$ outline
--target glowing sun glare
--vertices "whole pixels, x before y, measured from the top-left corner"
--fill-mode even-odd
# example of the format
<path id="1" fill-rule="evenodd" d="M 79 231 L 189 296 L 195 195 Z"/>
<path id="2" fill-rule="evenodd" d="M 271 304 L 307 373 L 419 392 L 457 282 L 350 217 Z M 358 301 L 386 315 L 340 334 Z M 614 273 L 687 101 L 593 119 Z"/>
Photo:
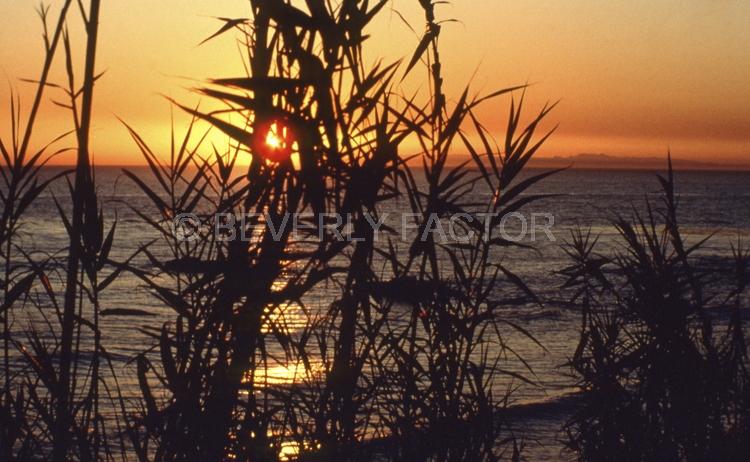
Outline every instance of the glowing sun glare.
<path id="1" fill-rule="evenodd" d="M 266 123 L 261 123 L 256 127 L 253 142 L 253 149 L 265 159 L 275 162 L 282 162 L 287 160 L 293 154 L 295 142 L 293 141 L 291 132 L 286 126 L 277 122 L 273 121 Z"/>
<path id="2" fill-rule="evenodd" d="M 269 130 L 266 136 L 265 142 L 268 147 L 272 149 L 281 149 L 283 142 L 279 136 L 275 133 Z"/>

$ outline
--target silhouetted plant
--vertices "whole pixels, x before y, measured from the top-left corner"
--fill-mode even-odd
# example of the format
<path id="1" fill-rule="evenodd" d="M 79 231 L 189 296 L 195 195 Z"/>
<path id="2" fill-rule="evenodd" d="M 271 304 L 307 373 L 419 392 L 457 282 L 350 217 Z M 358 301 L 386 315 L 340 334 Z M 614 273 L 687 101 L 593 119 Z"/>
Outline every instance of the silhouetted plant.
<path id="1" fill-rule="evenodd" d="M 157 333 L 159 358 L 143 354 L 137 365 L 144 401 L 143 412 L 131 422 L 130 432 L 141 459 L 274 459 L 290 444 L 305 458 L 360 460 L 366 458 L 458 460 L 494 459 L 505 449 L 499 438 L 497 411 L 505 404 L 505 389 L 498 400 L 495 377 L 501 373 L 528 380 L 499 366 L 505 352 L 501 329 L 519 327 L 498 317 L 503 283 L 531 293 L 509 269 L 493 262 L 493 250 L 514 244 L 493 233 L 504 217 L 540 197 L 520 194 L 552 172 L 517 181 L 517 176 L 545 139 L 533 139 L 538 125 L 551 108 L 546 108 L 525 127 L 520 126 L 521 106 L 512 105 L 503 150 L 493 149 L 490 136 L 471 112 L 477 105 L 521 87 L 471 99 L 466 90 L 454 106 L 444 100 L 437 44 L 439 33 L 432 2 L 422 2 L 429 27 L 406 68 L 407 75 L 421 59 L 428 59 L 432 92 L 422 105 L 393 91 L 398 63 L 366 67 L 361 59 L 365 28 L 387 2 L 345 2 L 335 5 L 310 0 L 305 11 L 289 2 L 251 1 L 252 19 L 228 19 L 216 35 L 239 26 L 245 31 L 249 76 L 214 80 L 199 92 L 225 103 L 227 109 L 206 113 L 184 106 L 179 107 L 229 136 L 235 142 L 229 150 L 201 156 L 200 145 L 187 151 L 190 135 L 165 163 L 131 130 L 153 174 L 157 189 L 128 173 L 154 203 L 159 219 L 138 211 L 166 240 L 172 255 L 159 257 L 144 246 L 155 272 L 131 268 L 177 316 Z M 401 196 L 412 206 L 418 231 L 410 243 L 377 240 L 372 225 Z M 465 229 L 477 232 L 470 243 L 452 245 L 436 242 L 427 230 L 433 218 L 466 213 Z M 293 384 L 273 385 L 264 380 L 264 371 L 275 364 L 302 364 L 306 373 Z M 407 137 L 415 137 L 422 147 L 423 183 L 398 152 Z M 194 240 L 182 241 L 171 221 L 185 212 L 199 214 L 201 223 Z M 309 213 L 308 233 L 299 238 L 280 226 L 288 215 Z M 341 230 L 324 223 L 326 213 L 352 217 L 352 242 L 337 238 Z M 305 310 L 320 285 L 333 302 L 322 316 Z M 471 204 L 464 197 L 481 181 L 493 192 L 491 204 Z M 411 309 L 399 316 L 400 300 L 387 295 L 395 285 L 411 293 Z M 459 145 L 472 153 L 472 161 L 448 168 L 448 155 Z M 306 320 L 291 330 L 284 316 L 291 307 L 298 307 Z M 469 119 L 482 144 L 476 148 L 462 130 Z M 244 173 L 238 173 L 238 160 L 246 155 L 252 163 Z M 279 138 L 276 152 L 263 145 L 268 135 Z M 156 381 L 168 391 L 163 401 L 156 398 Z M 230 240 L 215 232 L 219 227 L 236 237 Z M 283 358 L 275 358 L 269 350 L 284 351 Z M 250 215 L 253 220 L 220 221 Z M 487 227 L 483 213 L 493 214 Z"/>
<path id="2" fill-rule="evenodd" d="M 47 31 L 49 7 L 41 6 L 39 11 L 44 27 L 45 59 L 28 119 L 21 135 L 20 102 L 11 103 L 11 146 L 0 143 L 5 163 L 2 171 L 4 186 L 2 194 L 3 208 L 0 236 L 2 245 L 4 299 L 2 309 L 4 342 L 1 452 L 3 460 L 87 460 L 114 459 L 114 440 L 122 441 L 116 434 L 116 423 L 105 422 L 104 403 L 112 409 L 120 406 L 115 382 L 105 386 L 104 371 L 110 363 L 101 342 L 99 294 L 120 274 L 117 270 L 102 279 L 100 275 L 108 260 L 114 237 L 114 225 L 107 231 L 95 191 L 93 171 L 89 151 L 95 71 L 95 61 L 100 1 L 92 0 L 87 9 L 82 1 L 78 3 L 86 37 L 83 79 L 80 85 L 75 81 L 73 52 L 67 30 L 71 1 L 64 2 L 52 35 Z M 69 100 L 58 104 L 69 109 L 77 142 L 76 170 L 45 178 L 41 169 L 50 158 L 61 151 L 49 152 L 50 144 L 37 152 L 30 151 L 31 139 L 44 91 L 49 87 L 63 91 Z M 21 238 L 19 231 L 24 225 L 24 215 L 50 184 L 62 176 L 67 182 L 71 202 L 55 197 L 60 219 L 69 239 L 69 246 L 59 252 L 38 253 Z M 66 86 L 48 81 L 53 61 L 61 40 L 65 51 Z M 29 327 L 11 329 L 9 320 L 13 319 Z"/>
<path id="3" fill-rule="evenodd" d="M 521 86 L 470 99 L 468 88 L 454 105 L 445 98 L 438 43 L 440 28 L 432 2 L 420 0 L 428 26 L 402 75 L 398 63 L 365 65 L 362 55 L 366 27 L 388 2 L 309 0 L 303 8 L 284 1 L 251 0 L 251 19 L 228 19 L 214 37 L 232 29 L 241 29 L 248 54 L 248 76 L 214 80 L 198 91 L 227 106 L 213 113 L 180 106 L 194 117 L 181 143 L 172 135 L 171 152 L 162 159 L 132 128 L 127 127 L 149 167 L 153 181 L 125 172 L 153 204 L 156 214 L 133 207 L 133 212 L 158 233 L 159 241 L 146 243 L 126 262 L 111 262 L 116 223 L 108 227 L 97 196 L 89 146 L 100 0 L 91 0 L 88 9 L 78 2 L 87 39 L 82 84 L 76 83 L 73 52 L 66 26 L 71 1 L 65 1 L 52 37 L 48 36 L 44 9 L 46 58 L 27 125 L 21 137 L 18 103 L 12 100 L 12 146 L 0 145 L 4 159 L 0 240 L 3 262 L 3 382 L 0 453 L 4 459 L 99 460 L 275 460 L 291 451 L 300 458 L 350 460 L 376 459 L 485 460 L 519 456 L 516 441 L 501 439 L 498 412 L 508 400 L 504 389 L 498 393 L 495 377 L 504 374 L 521 381 L 528 378 L 502 368 L 503 328 L 524 330 L 497 315 L 507 286 L 534 295 L 509 268 L 495 263 L 496 250 L 516 244 L 494 234 L 504 217 L 540 197 L 521 193 L 552 172 L 518 181 L 518 175 L 546 138 L 535 139 L 536 129 L 551 108 L 546 108 L 525 127 L 520 126 L 521 104 L 512 103 L 503 148 L 497 148 L 472 111 L 481 104 Z M 29 143 L 43 91 L 49 86 L 65 92 L 77 143 L 76 170 L 62 174 L 71 200 L 53 195 L 70 244 L 62 252 L 38 256 L 17 239 L 24 213 L 54 178 L 40 178 L 48 148 L 29 156 Z M 101 339 L 100 316 L 139 316 L 139 310 L 102 309 L 99 295 L 126 271 L 139 278 L 157 299 L 174 311 L 174 318 L 160 327 L 143 327 L 158 343 L 134 359 L 141 400 L 134 406 L 119 395 L 117 375 Z M 402 199 L 414 213 L 416 232 L 408 242 L 398 242 L 394 228 L 381 225 L 388 238 L 382 241 L 372 226 Z M 435 218 L 464 215 L 463 230 L 475 232 L 469 242 L 449 244 L 437 241 L 429 230 Z M 430 93 L 404 98 L 396 81 L 412 72 L 420 61 L 427 62 Z M 267 375 L 275 364 L 301 364 L 303 378 L 277 385 Z M 67 85 L 53 84 L 47 80 L 59 41 L 63 40 Z M 225 151 L 206 144 L 206 132 L 195 135 L 200 120 L 233 140 Z M 465 197 L 480 182 L 493 193 L 490 204 L 470 203 Z M 351 217 L 354 240 L 341 240 L 342 226 L 325 221 L 333 214 Z M 11 315 L 33 310 L 24 336 L 11 332 Z M 187 238 L 174 220 L 188 214 L 198 217 L 194 235 Z M 405 159 L 399 148 L 406 139 L 415 139 L 423 149 L 416 158 Z M 301 236 L 282 224 L 289 216 L 308 214 Z M 448 166 L 449 152 L 468 149 L 472 160 L 455 167 Z M 306 309 L 319 300 L 324 289 L 326 308 Z M 474 129 L 481 144 L 470 142 L 469 128 Z M 421 162 L 421 172 L 406 162 Z M 290 324 L 292 310 L 301 318 Z"/>
<path id="4" fill-rule="evenodd" d="M 670 161 L 668 177 L 658 177 L 663 189 L 663 203 L 655 210 L 648 201 L 646 216 L 635 213 L 632 222 L 620 217 L 614 222 L 622 239 L 622 249 L 607 257 L 596 252 L 596 239 L 589 233 L 577 232 L 567 250 L 574 263 L 563 272 L 569 277 L 566 287 L 574 291 L 573 299 L 582 310 L 581 340 L 571 364 L 580 377 L 580 385 L 585 393 L 583 405 L 569 424 L 570 446 L 584 460 L 743 460 L 750 452 L 747 352 L 743 319 L 745 315 L 748 256 L 740 245 L 734 252 L 734 268 L 714 269 L 703 267 L 697 254 L 706 240 L 688 245 L 679 230 L 674 178 Z"/>

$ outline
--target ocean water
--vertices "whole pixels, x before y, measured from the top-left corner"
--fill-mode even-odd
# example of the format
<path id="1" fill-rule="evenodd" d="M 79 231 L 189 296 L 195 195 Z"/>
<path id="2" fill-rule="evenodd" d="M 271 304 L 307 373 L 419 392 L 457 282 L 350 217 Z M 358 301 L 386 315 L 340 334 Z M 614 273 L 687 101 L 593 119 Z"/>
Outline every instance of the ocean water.
<path id="1" fill-rule="evenodd" d="M 508 329 L 504 340 L 533 367 L 534 386 L 519 383 L 510 403 L 518 409 L 536 409 L 533 413 L 517 412 L 513 430 L 524 439 L 526 457 L 530 460 L 566 460 L 572 456 L 562 451 L 562 424 L 567 417 L 576 380 L 564 365 L 573 353 L 578 340 L 579 314 L 564 303 L 560 288 L 564 280 L 557 272 L 569 263 L 562 247 L 579 226 L 598 234 L 602 251 L 617 249 L 618 239 L 612 220 L 619 215 L 630 216 L 634 210 L 644 213 L 646 198 L 654 203 L 661 199 L 655 172 L 568 170 L 551 177 L 534 187 L 531 193 L 551 195 L 521 212 L 529 221 L 532 215 L 551 217 L 550 236 L 538 232 L 533 240 L 528 233 L 521 242 L 534 245 L 536 250 L 509 249 L 492 256 L 524 279 L 544 302 L 543 306 L 521 304 L 504 308 L 503 314 L 535 336 L 545 348 L 541 348 L 516 331 Z M 688 241 L 696 241 L 709 234 L 715 233 L 701 251 L 704 256 L 715 259 L 731 257 L 731 244 L 742 238 L 747 242 L 750 237 L 750 172 L 707 172 L 685 171 L 676 173 L 680 223 Z M 152 345 L 152 340 L 138 330 L 142 325 L 157 326 L 171 319 L 171 312 L 150 295 L 138 278 L 125 274 L 113 283 L 103 295 L 102 309 L 123 308 L 144 310 L 154 315 L 147 318 L 129 317 L 107 317 L 102 320 L 103 341 L 121 372 L 120 386 L 124 397 L 136 397 L 140 393 L 133 377 L 134 368 L 128 361 Z M 143 244 L 157 237 L 132 209 L 152 214 L 153 208 L 148 199 L 116 168 L 99 168 L 96 179 L 105 215 L 110 221 L 117 217 L 117 231 L 110 259 L 124 261 Z M 37 258 L 56 254 L 66 247 L 67 239 L 54 201 L 55 197 L 64 198 L 64 185 L 59 184 L 42 196 L 28 213 L 22 228 L 24 245 Z M 276 381 L 288 378 L 295 365 L 280 365 L 265 373 Z M 467 199 L 486 202 L 491 194 L 478 186 Z M 311 306 L 324 310 L 330 300 L 323 288 L 315 292 L 319 303 Z M 19 334 L 27 327 L 29 320 L 16 315 L 12 328 Z M 519 372 L 527 372 L 519 361 L 511 359 L 502 367 Z M 133 168 L 143 179 L 151 178 L 145 168 Z M 393 203 L 393 212 L 404 210 L 405 204 Z M 518 231 L 519 221 L 509 234 Z"/>

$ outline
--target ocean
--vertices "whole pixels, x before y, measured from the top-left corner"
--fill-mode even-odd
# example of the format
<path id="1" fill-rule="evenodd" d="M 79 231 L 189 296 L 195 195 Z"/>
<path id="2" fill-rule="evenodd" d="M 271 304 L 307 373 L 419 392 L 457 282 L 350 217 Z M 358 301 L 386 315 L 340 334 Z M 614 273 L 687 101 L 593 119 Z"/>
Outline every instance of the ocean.
<path id="1" fill-rule="evenodd" d="M 572 457 L 563 451 L 563 425 L 574 402 L 577 381 L 566 364 L 577 345 L 581 314 L 567 303 L 561 289 L 564 279 L 558 272 L 569 263 L 563 248 L 574 230 L 581 228 L 598 236 L 601 252 L 617 251 L 619 244 L 617 232 L 611 221 L 618 216 L 630 217 L 634 212 L 645 213 L 647 200 L 654 204 L 661 200 L 656 172 L 627 170 L 567 170 L 548 178 L 532 188 L 530 193 L 550 195 L 522 211 L 523 217 L 550 217 L 548 233 L 537 233 L 533 239 L 526 233 L 521 242 L 532 245 L 534 250 L 509 248 L 493 257 L 523 278 L 541 300 L 543 304 L 517 304 L 503 308 L 503 315 L 535 336 L 544 349 L 530 341 L 519 332 L 509 328 L 504 339 L 532 367 L 533 375 L 517 360 L 509 356 L 503 368 L 528 375 L 534 385 L 507 379 L 516 389 L 511 398 L 514 434 L 523 438 L 527 460 L 566 460 Z M 748 243 L 750 235 L 750 172 L 681 171 L 675 172 L 681 228 L 688 242 L 695 242 L 710 234 L 714 235 L 698 253 L 708 261 L 720 261 L 731 257 L 731 245 L 741 239 Z M 139 395 L 132 359 L 154 343 L 139 329 L 144 326 L 158 326 L 171 319 L 172 313 L 153 296 L 135 276 L 124 273 L 102 294 L 102 309 L 136 309 L 151 313 L 149 317 L 109 316 L 102 318 L 103 342 L 121 373 L 120 387 L 124 397 L 133 398 Z M 97 168 L 96 181 L 105 217 L 111 222 L 116 218 L 117 226 L 111 260 L 124 261 L 143 244 L 159 236 L 133 212 L 155 213 L 148 199 L 117 167 Z M 61 181 L 33 205 L 23 222 L 22 235 L 24 246 L 36 258 L 59 255 L 68 244 L 55 202 L 58 197 L 64 208 L 66 188 Z M 281 365 L 265 373 L 276 381 L 292 380 L 296 365 Z M 41 322 L 16 313 L 12 318 L 14 331 L 20 335 L 30 322 Z M 324 287 L 314 292 L 317 302 L 307 307 L 322 310 L 331 301 Z M 470 200 L 487 201 L 491 194 L 479 186 L 471 194 Z M 135 167 L 131 170 L 144 179 L 151 178 L 147 168 Z M 405 210 L 405 204 L 395 201 L 393 213 Z M 60 170 L 49 168 L 48 175 Z M 147 265 L 142 258 L 135 263 Z M 531 169 L 526 175 L 540 172 Z"/>

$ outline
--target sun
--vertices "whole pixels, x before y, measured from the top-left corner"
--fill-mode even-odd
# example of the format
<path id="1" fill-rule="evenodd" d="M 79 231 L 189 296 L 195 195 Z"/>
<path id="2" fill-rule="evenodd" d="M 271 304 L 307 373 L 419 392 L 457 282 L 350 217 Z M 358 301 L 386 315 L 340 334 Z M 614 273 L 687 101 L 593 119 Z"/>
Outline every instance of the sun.
<path id="1" fill-rule="evenodd" d="M 254 152 L 258 153 L 264 158 L 273 162 L 282 162 L 288 159 L 293 153 L 295 144 L 291 131 L 285 124 L 277 121 L 270 121 L 265 123 L 259 123 L 256 127 L 253 144 Z"/>
<path id="2" fill-rule="evenodd" d="M 265 142 L 268 148 L 275 150 L 283 148 L 283 141 L 277 134 L 270 130 L 269 130 L 266 136 Z"/>

